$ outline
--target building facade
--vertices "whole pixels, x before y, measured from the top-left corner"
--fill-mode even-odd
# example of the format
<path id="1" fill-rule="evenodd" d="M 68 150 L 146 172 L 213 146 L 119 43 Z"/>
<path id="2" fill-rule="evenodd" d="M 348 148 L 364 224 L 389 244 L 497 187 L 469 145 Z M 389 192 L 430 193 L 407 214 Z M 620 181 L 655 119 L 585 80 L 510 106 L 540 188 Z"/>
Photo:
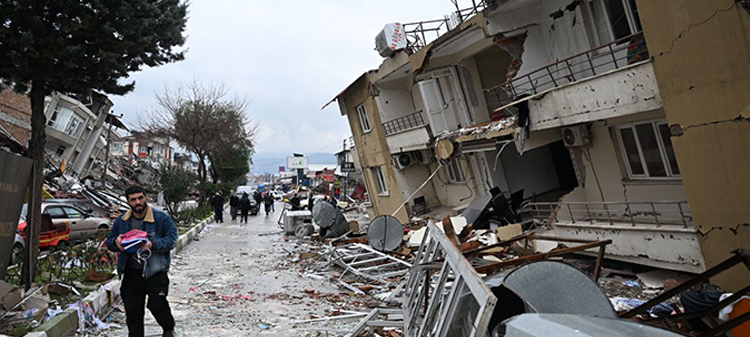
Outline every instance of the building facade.
<path id="1" fill-rule="evenodd" d="M 747 248 L 747 210 L 738 194 L 747 189 L 741 173 L 747 165 L 747 152 L 741 145 L 746 137 L 747 102 L 739 98 L 747 88 L 745 79 L 734 68 L 747 59 L 747 12 L 743 4 L 726 1 L 726 6 L 686 0 L 675 6 L 621 0 L 551 1 L 491 1 L 450 16 L 445 26 L 451 28 L 430 41 L 423 40 L 428 29 L 421 23 L 403 25 L 409 46 L 386 57 L 378 69 L 364 74 L 337 97 L 342 115 L 347 116 L 367 180 L 376 215 L 385 214 L 396 205 L 426 202 L 428 208 L 445 208 L 460 212 L 479 194 L 521 201 L 516 211 L 544 223 L 559 236 L 613 240 L 607 251 L 609 257 L 658 267 L 699 273 L 729 255 L 730 249 L 717 243 L 728 241 L 733 248 Z M 727 24 L 716 18 L 696 33 L 682 35 L 677 56 L 671 43 L 695 17 L 709 17 L 715 9 L 722 16 L 734 16 Z M 729 62 L 708 62 L 714 56 L 699 47 L 727 25 L 732 31 L 711 44 L 729 52 Z M 682 19 L 672 22 L 663 18 L 666 11 Z M 399 194 L 379 193 L 381 185 Z M 715 83 L 732 84 L 730 91 Z M 697 53 L 706 63 L 695 63 Z M 707 174 L 714 167 L 722 174 Z M 700 72 L 685 71 L 700 67 Z"/>

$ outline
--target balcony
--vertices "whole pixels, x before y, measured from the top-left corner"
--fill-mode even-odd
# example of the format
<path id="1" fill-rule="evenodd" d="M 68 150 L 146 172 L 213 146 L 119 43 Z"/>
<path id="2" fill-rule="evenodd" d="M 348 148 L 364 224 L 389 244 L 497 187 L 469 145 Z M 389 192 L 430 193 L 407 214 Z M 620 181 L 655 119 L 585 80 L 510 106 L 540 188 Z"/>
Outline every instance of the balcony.
<path id="1" fill-rule="evenodd" d="M 414 113 L 388 121 L 382 124 L 385 133 L 386 139 L 389 149 L 392 154 L 422 149 L 426 148 L 432 137 L 431 133 L 427 124 L 424 119 L 423 112 L 419 111 Z"/>
<path id="2" fill-rule="evenodd" d="M 531 129 L 538 130 L 621 116 L 644 111 L 651 111 L 662 107 L 661 100 L 653 69 L 642 33 L 636 33 L 516 77 L 497 86 L 485 90 L 490 98 L 490 110 L 497 114 L 502 114 L 506 109 L 523 101 L 528 101 L 531 114 L 533 115 Z"/>
<path id="3" fill-rule="evenodd" d="M 408 48 L 415 52 L 424 47 L 434 40 L 446 33 L 454 29 L 471 17 L 477 14 L 483 10 L 489 5 L 485 0 L 480 1 L 472 0 L 472 6 L 461 9 L 458 4 L 458 1 L 452 1 L 456 6 L 456 10 L 449 15 L 445 15 L 443 19 L 437 19 L 403 24 L 404 32 L 406 36 Z"/>
<path id="4" fill-rule="evenodd" d="M 700 246 L 697 240 L 696 231 L 687 201 L 641 201 L 635 202 L 620 201 L 616 202 L 577 202 L 529 203 L 523 208 L 522 213 L 548 225 L 558 237 L 574 237 L 589 240 L 612 239 L 612 244 L 606 248 L 609 258 L 663 268 L 698 273 L 704 271 L 705 267 Z"/>

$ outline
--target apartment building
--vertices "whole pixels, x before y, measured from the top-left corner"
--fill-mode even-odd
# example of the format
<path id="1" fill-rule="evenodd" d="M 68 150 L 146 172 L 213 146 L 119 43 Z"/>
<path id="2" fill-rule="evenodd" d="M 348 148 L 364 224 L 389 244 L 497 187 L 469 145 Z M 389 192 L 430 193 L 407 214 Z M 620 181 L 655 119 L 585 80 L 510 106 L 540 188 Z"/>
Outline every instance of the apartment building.
<path id="1" fill-rule="evenodd" d="M 104 95 L 93 91 L 87 95 L 75 94 L 53 93 L 45 98 L 45 106 L 44 111 L 47 122 L 45 148 L 48 158 L 60 164 L 66 161 L 66 173 L 82 177 L 88 175 L 95 167 L 97 162 L 103 162 L 106 151 L 107 142 L 105 138 L 107 129 L 111 125 L 119 128 L 123 126 L 121 121 L 109 113 L 113 103 Z M 8 131 L 9 135 L 21 144 L 27 146 L 31 131 L 31 108 L 28 96 L 15 92 L 11 88 L 4 87 L 0 92 L 0 127 Z"/>
<path id="2" fill-rule="evenodd" d="M 140 132 L 132 131 L 131 134 L 125 137 L 119 142 L 113 142 L 111 150 L 112 155 L 121 157 L 126 156 L 132 158 L 148 159 L 156 163 L 163 164 L 171 163 L 173 159 L 173 149 L 167 140 L 158 138 L 152 137 Z"/>
<path id="3" fill-rule="evenodd" d="M 515 210 L 545 223 L 560 236 L 614 240 L 606 253 L 611 258 L 682 271 L 699 272 L 725 258 L 731 250 L 717 242 L 725 239 L 733 248 L 747 247 L 747 206 L 722 195 L 727 191 L 738 197 L 749 181 L 739 176 L 749 157 L 741 147 L 746 136 L 746 100 L 733 98 L 748 85 L 730 74 L 746 55 L 747 6 L 729 1 L 723 6 L 687 1 L 674 5 L 645 4 L 647 10 L 639 9 L 642 1 L 624 0 L 547 1 L 489 1 L 455 12 L 446 19 L 400 25 L 409 44 L 401 50 L 384 50 L 385 59 L 378 69 L 365 74 L 337 96 L 342 114 L 348 117 L 358 149 L 371 148 L 358 152 L 364 167 L 380 167 L 383 179 L 367 179 L 369 190 L 379 190 L 379 185 L 396 188 L 400 195 L 370 193 L 374 204 L 410 204 L 418 197 L 430 208 L 447 207 L 459 212 L 478 195 L 518 199 L 524 205 Z M 715 16 L 733 16 L 729 24 L 734 32 L 714 43 L 729 51 L 729 63 L 708 60 L 716 56 L 698 47 L 721 29 L 720 19 L 711 21 L 708 33 L 682 34 L 691 22 L 710 17 L 715 10 Z M 709 86 L 698 92 L 692 83 L 705 83 L 707 78 L 734 83 L 729 92 Z M 684 137 L 686 126 L 704 123 L 716 130 L 692 131 L 693 137 Z M 691 58 L 673 56 L 675 36 L 691 42 L 677 51 Z M 706 78 L 685 70 L 694 68 L 713 69 Z M 717 162 L 721 174 L 705 178 Z M 665 20 L 665 12 L 671 17 L 696 19 Z M 698 53 L 705 63 L 693 64 Z M 708 144 L 721 144 L 720 152 Z"/>

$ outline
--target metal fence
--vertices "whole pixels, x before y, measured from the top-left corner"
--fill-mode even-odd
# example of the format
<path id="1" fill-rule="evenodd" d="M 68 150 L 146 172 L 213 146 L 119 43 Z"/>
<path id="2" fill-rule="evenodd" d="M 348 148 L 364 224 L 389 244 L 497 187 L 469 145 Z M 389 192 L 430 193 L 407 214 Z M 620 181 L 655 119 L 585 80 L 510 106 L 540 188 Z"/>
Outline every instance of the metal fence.
<path id="1" fill-rule="evenodd" d="M 409 129 L 426 125 L 422 112 L 423 111 L 420 111 L 386 122 L 382 124 L 384 129 L 385 135 L 389 135 L 392 134 Z"/>
<path id="2" fill-rule="evenodd" d="M 404 32 L 407 39 L 408 47 L 415 51 L 420 49 L 447 32 L 455 28 L 472 16 L 485 9 L 488 6 L 485 0 L 478 1 L 472 0 L 472 6 L 461 9 L 458 4 L 458 0 L 452 0 L 457 10 L 448 15 L 445 15 L 444 18 L 403 24 Z"/>
<path id="3" fill-rule="evenodd" d="M 483 90 L 492 94 L 490 100 L 499 106 L 491 106 L 493 110 L 525 96 L 539 93 L 546 90 L 577 81 L 643 61 L 648 60 L 649 56 L 644 37 L 642 33 L 635 33 L 621 38 L 601 46 L 569 57 L 519 76 L 493 87 Z"/>
<path id="4" fill-rule="evenodd" d="M 539 202 L 526 204 L 520 211 L 524 214 L 528 214 L 544 222 L 554 223 L 562 221 L 574 223 L 607 223 L 611 225 L 624 223 L 632 225 L 654 225 L 658 227 L 664 225 L 675 225 L 687 228 L 693 225 L 693 220 L 687 201 L 641 201 L 631 202 L 624 201 L 620 202 Z"/>

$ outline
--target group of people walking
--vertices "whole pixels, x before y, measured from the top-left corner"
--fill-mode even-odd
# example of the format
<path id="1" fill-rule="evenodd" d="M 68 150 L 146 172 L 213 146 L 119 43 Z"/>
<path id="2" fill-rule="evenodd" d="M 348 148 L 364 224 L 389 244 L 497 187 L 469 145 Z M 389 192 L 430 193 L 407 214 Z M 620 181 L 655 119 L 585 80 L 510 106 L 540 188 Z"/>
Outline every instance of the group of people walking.
<path id="1" fill-rule="evenodd" d="M 253 204 L 248 193 L 244 192 L 241 197 L 237 195 L 235 191 L 232 191 L 229 201 L 231 220 L 234 222 L 239 214 L 240 218 L 240 223 L 247 223 L 249 213 L 256 214 L 260 211 L 260 205 L 263 204 L 267 216 L 271 212 L 275 212 L 274 205 L 274 199 L 270 192 L 266 192 L 262 194 L 255 190 L 252 197 L 259 209 L 253 210 Z M 212 201 L 215 213 L 215 222 L 219 223 L 223 223 L 223 216 L 224 198 L 217 192 Z"/>

